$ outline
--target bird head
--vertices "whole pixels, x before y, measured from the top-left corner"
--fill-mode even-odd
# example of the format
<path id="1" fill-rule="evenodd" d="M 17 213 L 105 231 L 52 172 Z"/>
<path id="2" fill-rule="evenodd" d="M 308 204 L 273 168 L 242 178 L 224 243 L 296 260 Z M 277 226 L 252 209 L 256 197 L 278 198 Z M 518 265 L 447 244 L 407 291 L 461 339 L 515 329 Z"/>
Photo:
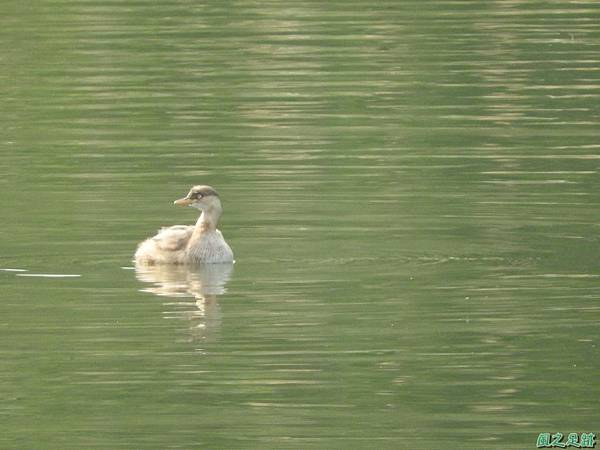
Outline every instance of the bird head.
<path id="1" fill-rule="evenodd" d="M 193 186 L 186 197 L 174 201 L 174 205 L 185 206 L 189 206 L 203 211 L 218 206 L 220 209 L 220 200 L 217 192 L 213 187 L 202 185 L 197 186 Z"/>

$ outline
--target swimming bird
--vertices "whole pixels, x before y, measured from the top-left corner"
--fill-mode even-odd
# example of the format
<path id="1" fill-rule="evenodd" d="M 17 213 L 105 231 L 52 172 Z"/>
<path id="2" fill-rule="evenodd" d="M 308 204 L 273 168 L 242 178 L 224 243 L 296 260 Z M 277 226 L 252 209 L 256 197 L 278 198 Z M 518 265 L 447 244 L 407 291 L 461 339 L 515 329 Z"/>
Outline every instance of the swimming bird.
<path id="1" fill-rule="evenodd" d="M 209 186 L 200 185 L 192 187 L 186 197 L 174 201 L 175 205 L 192 207 L 201 211 L 201 215 L 194 226 L 177 225 L 163 228 L 154 236 L 140 243 L 134 257 L 136 263 L 149 265 L 160 264 L 226 263 L 233 263 L 233 252 L 224 239 L 222 234 L 217 228 L 218 222 L 223 210 L 219 196 L 216 190 Z"/>

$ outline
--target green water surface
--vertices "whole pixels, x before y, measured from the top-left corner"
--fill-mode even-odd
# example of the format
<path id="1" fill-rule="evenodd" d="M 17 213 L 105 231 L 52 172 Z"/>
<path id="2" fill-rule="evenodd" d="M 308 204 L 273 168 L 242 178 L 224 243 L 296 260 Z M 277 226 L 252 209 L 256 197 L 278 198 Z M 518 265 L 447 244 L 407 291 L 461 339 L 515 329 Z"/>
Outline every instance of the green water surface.
<path id="1" fill-rule="evenodd" d="M 594 1 L 271 1 L 7 0 L 0 7 L 0 337 L 0 449 L 534 449 L 539 432 L 600 432 L 600 269 L 600 177 L 600 4 Z M 194 184 L 209 184 L 219 189 L 225 209 L 220 228 L 237 257 L 232 271 L 134 270 L 131 259 L 137 243 L 162 226 L 195 222 L 194 211 L 171 205 Z"/>

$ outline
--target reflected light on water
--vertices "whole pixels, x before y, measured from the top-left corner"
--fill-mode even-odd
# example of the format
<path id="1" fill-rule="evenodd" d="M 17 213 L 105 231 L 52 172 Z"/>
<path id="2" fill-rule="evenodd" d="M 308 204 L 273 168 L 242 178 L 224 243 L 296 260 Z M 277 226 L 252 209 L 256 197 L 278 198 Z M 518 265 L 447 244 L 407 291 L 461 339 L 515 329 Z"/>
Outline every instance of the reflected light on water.
<path id="1" fill-rule="evenodd" d="M 143 292 L 148 292 L 161 297 L 178 298 L 182 299 L 189 298 L 195 299 L 194 307 L 190 309 L 191 303 L 186 301 L 172 302 L 164 302 L 165 309 L 164 314 L 165 319 L 181 319 L 189 321 L 192 339 L 199 338 L 204 339 L 214 335 L 215 331 L 219 329 L 221 322 L 221 311 L 216 297 L 226 293 L 226 285 L 233 272 L 233 264 L 204 264 L 197 266 L 175 265 L 156 265 L 152 266 L 136 265 L 135 270 L 137 280 L 151 285 L 139 290 Z"/>

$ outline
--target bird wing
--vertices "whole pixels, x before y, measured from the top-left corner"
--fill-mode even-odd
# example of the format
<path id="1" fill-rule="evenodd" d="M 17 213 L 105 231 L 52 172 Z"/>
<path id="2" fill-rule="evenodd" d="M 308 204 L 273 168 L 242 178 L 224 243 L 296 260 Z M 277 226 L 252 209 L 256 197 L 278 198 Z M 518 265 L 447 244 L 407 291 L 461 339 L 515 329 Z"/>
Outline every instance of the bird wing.
<path id="1" fill-rule="evenodd" d="M 156 242 L 156 244 L 159 249 L 167 251 L 176 251 L 185 248 L 191 236 L 194 229 L 193 226 L 176 225 L 169 227 L 165 227 L 159 230 L 158 234 L 151 239 Z"/>

